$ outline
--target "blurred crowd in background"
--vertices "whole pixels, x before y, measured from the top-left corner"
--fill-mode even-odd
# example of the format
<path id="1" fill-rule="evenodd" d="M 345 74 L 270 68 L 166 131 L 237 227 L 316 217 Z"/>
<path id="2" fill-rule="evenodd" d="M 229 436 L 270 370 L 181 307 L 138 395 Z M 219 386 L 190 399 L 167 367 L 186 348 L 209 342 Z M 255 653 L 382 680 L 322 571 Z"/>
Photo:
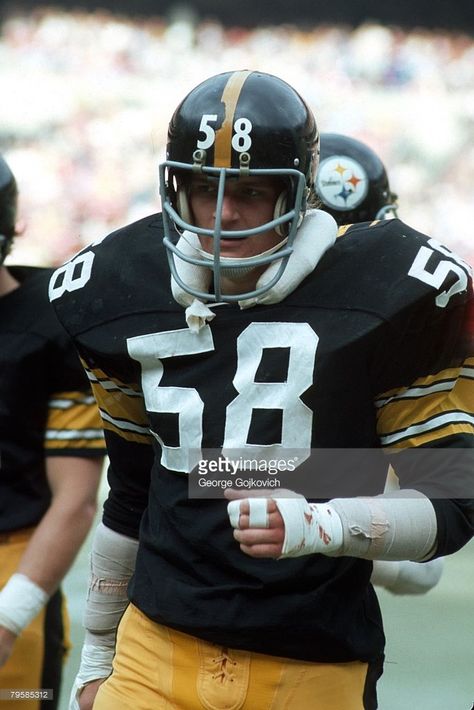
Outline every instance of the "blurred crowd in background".
<path id="1" fill-rule="evenodd" d="M 157 165 L 164 157 L 167 123 L 176 105 L 195 84 L 212 74 L 233 69 L 258 69 L 279 75 L 302 93 L 315 112 L 321 130 L 347 133 L 366 142 L 380 154 L 389 172 L 392 189 L 399 195 L 400 216 L 408 223 L 453 248 L 474 264 L 474 246 L 471 215 L 474 209 L 474 39 L 467 35 L 391 28 L 369 23 L 355 29 L 342 26 L 313 26 L 303 30 L 287 25 L 253 29 L 225 28 L 215 21 L 194 21 L 190 15 L 168 19 L 133 20 L 103 12 L 64 12 L 40 9 L 27 15 L 12 15 L 2 24 L 0 38 L 0 149 L 18 177 L 21 198 L 20 207 L 28 227 L 24 237 L 18 240 L 9 262 L 57 265 L 86 245 L 122 225 L 159 209 Z"/>

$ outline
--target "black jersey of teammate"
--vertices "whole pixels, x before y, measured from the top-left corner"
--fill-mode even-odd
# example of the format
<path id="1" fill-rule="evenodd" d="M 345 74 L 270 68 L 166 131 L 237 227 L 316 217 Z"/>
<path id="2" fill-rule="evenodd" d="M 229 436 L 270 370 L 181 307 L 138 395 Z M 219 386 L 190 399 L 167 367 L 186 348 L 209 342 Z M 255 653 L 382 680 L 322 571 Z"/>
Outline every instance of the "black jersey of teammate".
<path id="1" fill-rule="evenodd" d="M 72 343 L 57 319 L 47 297 L 48 282 L 53 270 L 33 267 L 8 267 L 13 276 L 20 282 L 20 286 L 0 298 L 0 533 L 36 525 L 49 505 L 50 493 L 45 472 L 45 456 L 95 456 L 104 454 L 103 436 L 89 384 Z"/>
<path id="2" fill-rule="evenodd" d="M 188 472 L 199 456 L 209 450 L 237 451 L 248 457 L 281 456 L 285 449 L 372 449 L 447 445 L 472 446 L 474 426 L 472 395 L 474 364 L 462 335 L 470 293 L 469 267 L 445 249 L 397 220 L 353 227 L 325 254 L 313 273 L 280 304 L 243 309 L 233 304 L 213 306 L 215 317 L 195 333 L 186 326 L 184 309 L 173 300 L 159 214 L 121 229 L 83 252 L 54 274 L 49 292 L 60 319 L 74 338 L 87 368 L 104 421 L 111 463 L 109 477 L 112 488 L 104 512 L 104 522 L 116 531 L 135 536 L 141 519 L 140 545 L 130 593 L 132 601 L 151 618 L 221 645 L 298 658 L 327 661 L 376 658 L 383 650 L 383 632 L 377 603 L 370 583 L 371 563 L 361 560 L 315 556 L 293 560 L 254 560 L 241 553 L 232 536 L 224 500 L 198 500 L 188 496 Z M 439 501 L 439 554 L 458 547 L 472 532 L 469 507 Z M 407 464 L 398 471 L 403 485 L 423 490 L 428 474 Z M 383 490 L 388 460 L 382 458 L 371 494 Z M 347 495 L 358 495 L 356 471 L 348 472 Z"/>

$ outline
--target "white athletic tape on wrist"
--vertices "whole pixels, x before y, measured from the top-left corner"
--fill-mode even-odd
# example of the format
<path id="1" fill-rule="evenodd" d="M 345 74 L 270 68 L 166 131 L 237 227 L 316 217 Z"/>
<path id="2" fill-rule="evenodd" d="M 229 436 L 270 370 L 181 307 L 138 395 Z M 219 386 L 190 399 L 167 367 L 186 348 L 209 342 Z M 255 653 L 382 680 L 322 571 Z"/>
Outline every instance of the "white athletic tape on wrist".
<path id="1" fill-rule="evenodd" d="M 245 499 L 249 506 L 249 528 L 268 528 L 268 519 L 267 506 L 269 500 L 273 500 L 280 512 L 285 526 L 285 536 L 282 551 L 280 558 L 301 556 L 313 553 L 322 553 L 327 555 L 336 554 L 343 545 L 343 531 L 341 522 L 337 513 L 327 504 L 311 504 L 302 496 L 290 491 L 282 491 L 271 499 L 258 497 Z M 234 529 L 239 529 L 240 511 L 242 500 L 230 501 L 227 507 L 230 523 Z"/>
<path id="2" fill-rule="evenodd" d="M 437 523 L 435 511 L 429 499 L 420 492 L 413 490 L 401 490 L 387 493 L 374 497 L 332 499 L 329 504 L 339 513 L 343 526 L 344 534 L 344 544 L 340 555 L 376 560 L 402 560 L 423 561 L 433 555 L 437 539 Z"/>
<path id="3" fill-rule="evenodd" d="M 101 523 L 97 526 L 94 536 L 91 554 L 91 571 L 88 594 L 84 614 L 83 621 L 85 628 L 93 633 L 101 634 L 114 631 L 128 603 L 127 587 L 134 570 L 138 541 L 116 532 Z"/>
<path id="4" fill-rule="evenodd" d="M 114 644 L 111 646 L 104 641 L 104 645 L 89 644 L 85 643 L 82 649 L 81 656 L 80 667 L 76 677 L 71 691 L 69 703 L 69 710 L 79 710 L 79 695 L 86 684 L 95 680 L 108 677 L 112 670 L 112 663 L 114 655 Z"/>
<path id="5" fill-rule="evenodd" d="M 0 592 L 0 624 L 18 636 L 21 632 L 37 615 L 48 600 L 49 596 L 44 590 L 25 575 L 20 573 L 15 573 L 10 578 L 7 583 Z"/>
<path id="6" fill-rule="evenodd" d="M 280 558 L 300 556 L 315 553 L 321 553 L 327 555 L 335 555 L 341 549 L 343 542 L 343 530 L 339 515 L 328 503 L 316 504 L 310 504 L 304 497 L 299 498 L 277 498 L 273 499 L 283 519 L 285 527 L 285 537 Z"/>

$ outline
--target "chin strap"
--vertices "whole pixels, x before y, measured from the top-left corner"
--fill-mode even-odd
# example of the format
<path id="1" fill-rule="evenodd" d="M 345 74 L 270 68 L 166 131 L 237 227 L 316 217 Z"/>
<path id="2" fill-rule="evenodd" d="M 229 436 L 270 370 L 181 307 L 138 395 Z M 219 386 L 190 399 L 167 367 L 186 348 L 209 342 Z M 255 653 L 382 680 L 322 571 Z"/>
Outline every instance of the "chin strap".
<path id="1" fill-rule="evenodd" d="M 293 250 L 282 276 L 274 286 L 262 295 L 239 301 L 240 308 L 245 309 L 261 304 L 267 305 L 279 303 L 301 283 L 314 269 L 326 251 L 335 243 L 338 227 L 332 216 L 321 210 L 310 210 L 306 214 L 299 229 L 293 246 Z M 194 332 L 198 332 L 206 323 L 214 318 L 215 314 L 204 302 L 182 289 L 171 276 L 171 288 L 174 299 L 186 309 L 185 316 L 188 327 Z M 211 285 L 212 275 L 211 269 L 195 265 L 177 258 L 175 262 L 179 277 L 193 288 L 200 291 L 208 291 Z M 198 236 L 192 232 L 184 231 L 176 247 L 187 256 L 194 257 L 201 249 Z M 268 266 L 257 282 L 257 287 L 264 286 L 274 277 L 280 265 L 280 259 Z"/>

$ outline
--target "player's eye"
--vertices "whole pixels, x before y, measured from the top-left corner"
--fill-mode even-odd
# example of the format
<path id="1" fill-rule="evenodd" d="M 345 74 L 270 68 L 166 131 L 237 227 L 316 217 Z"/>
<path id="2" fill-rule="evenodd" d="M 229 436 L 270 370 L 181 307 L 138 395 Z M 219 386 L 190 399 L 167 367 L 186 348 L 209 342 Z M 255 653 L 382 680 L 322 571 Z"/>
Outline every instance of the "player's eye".
<path id="1" fill-rule="evenodd" d="M 261 197 L 264 195 L 264 191 L 262 191 L 262 189 L 250 186 L 249 186 L 243 190 L 243 195 L 250 198 L 256 198 Z"/>
<path id="2" fill-rule="evenodd" d="M 217 186 L 207 181 L 201 181 L 203 182 L 192 183 L 190 192 L 192 196 L 213 196 L 217 195 Z"/>

